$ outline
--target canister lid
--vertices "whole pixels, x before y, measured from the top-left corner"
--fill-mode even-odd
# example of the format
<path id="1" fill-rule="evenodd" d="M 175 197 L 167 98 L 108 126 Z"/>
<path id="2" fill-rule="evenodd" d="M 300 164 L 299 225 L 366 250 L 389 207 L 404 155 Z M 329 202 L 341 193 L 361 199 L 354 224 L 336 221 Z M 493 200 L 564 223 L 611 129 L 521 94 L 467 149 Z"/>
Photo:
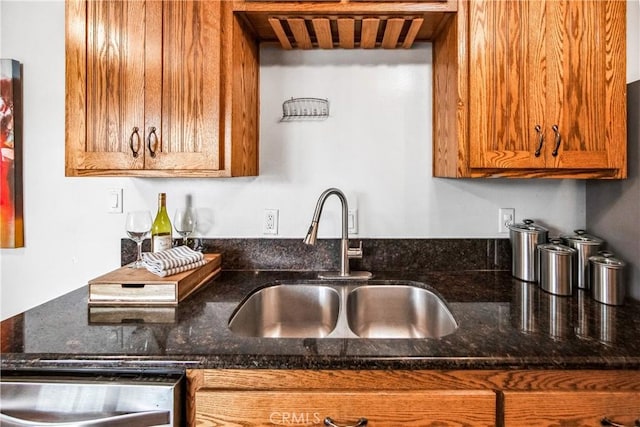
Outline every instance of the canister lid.
<path id="1" fill-rule="evenodd" d="M 574 231 L 575 235 L 563 235 L 562 239 L 569 243 L 571 245 L 593 245 L 595 246 L 603 244 L 603 240 L 595 236 L 586 233 L 586 230 L 579 229 Z"/>
<path id="2" fill-rule="evenodd" d="M 524 219 L 522 223 L 518 223 L 508 224 L 509 229 L 517 232 L 532 233 L 547 232 L 547 229 L 537 224 L 535 224 L 533 220 L 528 219 Z"/>
<path id="3" fill-rule="evenodd" d="M 537 246 L 540 251 L 552 253 L 561 256 L 568 256 L 572 255 L 577 252 L 575 249 L 560 243 L 560 239 L 552 239 L 549 243 L 541 244 Z"/>
<path id="4" fill-rule="evenodd" d="M 608 252 L 600 252 L 600 254 L 589 257 L 589 261 L 595 264 L 601 265 L 610 268 L 618 269 L 623 268 L 626 264 L 625 262 L 615 257 L 612 253 Z"/>

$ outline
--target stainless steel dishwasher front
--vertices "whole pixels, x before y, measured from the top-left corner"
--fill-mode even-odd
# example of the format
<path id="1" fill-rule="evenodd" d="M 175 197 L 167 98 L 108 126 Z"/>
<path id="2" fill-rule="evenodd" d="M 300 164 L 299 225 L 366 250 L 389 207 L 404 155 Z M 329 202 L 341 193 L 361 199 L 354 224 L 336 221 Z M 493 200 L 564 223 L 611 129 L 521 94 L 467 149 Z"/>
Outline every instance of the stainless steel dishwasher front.
<path id="1" fill-rule="evenodd" d="M 25 374 L 3 372 L 0 382 L 0 426 L 30 426 L 125 427 L 182 426 L 182 392 L 183 376 L 179 374 L 83 374 L 63 375 L 51 373 Z"/>

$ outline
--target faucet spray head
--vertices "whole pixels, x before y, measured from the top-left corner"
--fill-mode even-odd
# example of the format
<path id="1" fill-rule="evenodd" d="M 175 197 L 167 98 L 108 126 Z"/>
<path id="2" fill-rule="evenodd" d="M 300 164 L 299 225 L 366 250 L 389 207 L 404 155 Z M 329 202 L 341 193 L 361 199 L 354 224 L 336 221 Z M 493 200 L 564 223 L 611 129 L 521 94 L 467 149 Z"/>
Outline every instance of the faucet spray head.
<path id="1" fill-rule="evenodd" d="M 310 226 L 308 231 L 307 234 L 304 239 L 304 243 L 308 245 L 315 245 L 317 240 L 318 225 L 318 221 L 313 221 Z"/>

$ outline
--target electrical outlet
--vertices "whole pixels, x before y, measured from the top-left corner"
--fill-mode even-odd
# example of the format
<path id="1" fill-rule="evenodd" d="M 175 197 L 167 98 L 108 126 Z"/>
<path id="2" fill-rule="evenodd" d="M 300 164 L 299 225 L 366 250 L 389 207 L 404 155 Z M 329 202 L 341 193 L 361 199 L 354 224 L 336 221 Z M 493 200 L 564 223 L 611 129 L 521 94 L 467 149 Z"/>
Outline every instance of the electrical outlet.
<path id="1" fill-rule="evenodd" d="M 265 209 L 264 213 L 263 230 L 263 234 L 272 235 L 278 235 L 278 209 Z"/>
<path id="2" fill-rule="evenodd" d="M 515 221 L 515 208 L 499 208 L 498 217 L 498 233 L 508 233 L 509 231 L 508 225 Z"/>

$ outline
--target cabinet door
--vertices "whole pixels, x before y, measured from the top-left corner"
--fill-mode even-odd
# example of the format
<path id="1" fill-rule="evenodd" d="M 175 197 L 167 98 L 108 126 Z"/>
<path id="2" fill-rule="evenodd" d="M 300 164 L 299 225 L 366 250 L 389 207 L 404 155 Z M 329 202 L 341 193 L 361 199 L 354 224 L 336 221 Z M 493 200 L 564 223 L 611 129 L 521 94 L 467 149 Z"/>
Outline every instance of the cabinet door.
<path id="1" fill-rule="evenodd" d="M 588 427 L 599 426 L 603 416 L 623 425 L 633 425 L 635 420 L 640 417 L 640 392 L 615 392 L 605 391 L 601 392 L 589 391 L 546 391 L 542 392 L 504 392 L 504 423 L 505 427 L 516 426 L 563 426 Z"/>
<path id="2" fill-rule="evenodd" d="M 146 150 L 145 169 L 217 170 L 222 167 L 221 161 L 223 141 L 220 130 L 221 89 L 220 78 L 221 71 L 220 32 L 221 1 L 188 1 L 147 2 L 149 19 L 163 30 L 157 34 L 147 33 L 147 66 L 146 93 L 149 100 L 146 107 L 145 127 L 146 137 Z"/>
<path id="3" fill-rule="evenodd" d="M 289 1 L 291 0 L 244 0 L 247 2 L 280 2 Z M 328 1 L 337 2 L 341 0 L 339 0 L 298 0 L 303 2 L 322 1 Z"/>
<path id="4" fill-rule="evenodd" d="M 618 168 L 625 163 L 626 139 L 626 94 L 624 72 L 616 71 L 625 69 L 624 35 L 625 7 L 624 2 L 614 1 L 586 0 L 582 1 L 554 1 L 545 3 L 548 20 L 548 32 L 547 48 L 550 70 L 548 77 L 547 99 L 550 112 L 548 116 L 551 126 L 557 125 L 558 135 L 552 132 L 546 151 L 548 166 L 554 168 L 585 169 L 597 169 Z"/>
<path id="5" fill-rule="evenodd" d="M 470 81 L 470 120 L 469 139 L 471 168 L 524 169 L 620 169 L 625 171 L 626 123 L 626 103 L 624 75 L 625 64 L 624 41 L 625 2 L 609 1 L 512 1 L 472 0 L 470 4 Z"/>
<path id="6" fill-rule="evenodd" d="M 167 171 L 164 176 L 175 170 L 208 172 L 223 169 L 224 143 L 221 131 L 221 83 L 221 1 L 151 1 L 69 0 L 66 4 L 66 57 L 66 166 L 68 175 L 117 175 L 132 171 L 149 176 L 148 171 Z"/>
<path id="7" fill-rule="evenodd" d="M 369 392 L 355 391 L 297 391 L 292 392 L 280 391 L 224 391 L 202 389 L 196 393 L 196 425 L 238 426 L 295 425 L 323 425 L 324 417 L 330 417 L 337 425 L 356 425 L 361 418 L 366 418 L 368 427 L 393 426 L 422 426 L 426 425 L 453 426 L 473 425 L 478 426 L 495 426 L 495 393 L 491 391 L 373 391 Z"/>
<path id="8" fill-rule="evenodd" d="M 67 120 L 84 122 L 85 134 L 67 136 L 68 143 L 71 148 L 68 154 L 77 169 L 138 169 L 144 166 L 144 149 L 143 144 L 145 96 L 144 47 L 146 24 L 144 3 L 136 1 L 117 1 L 100 1 L 76 2 L 67 8 L 74 8 L 77 17 L 73 25 L 87 28 L 70 28 L 77 31 L 68 42 L 78 54 L 72 68 L 67 63 Z M 82 88 L 85 71 L 86 75 L 86 101 Z M 70 80 L 78 84 L 69 90 Z M 86 40 L 78 39 L 86 33 Z M 78 110 L 70 111 L 76 105 Z"/>
<path id="9" fill-rule="evenodd" d="M 545 120 L 545 87 L 547 70 L 544 34 L 548 23 L 544 19 L 544 1 L 512 1 L 474 0 L 469 3 L 470 23 L 470 65 L 469 69 L 470 115 L 469 143 L 470 147 L 470 167 L 475 168 L 546 168 L 545 156 L 540 152 L 536 153 L 547 124 Z"/>

